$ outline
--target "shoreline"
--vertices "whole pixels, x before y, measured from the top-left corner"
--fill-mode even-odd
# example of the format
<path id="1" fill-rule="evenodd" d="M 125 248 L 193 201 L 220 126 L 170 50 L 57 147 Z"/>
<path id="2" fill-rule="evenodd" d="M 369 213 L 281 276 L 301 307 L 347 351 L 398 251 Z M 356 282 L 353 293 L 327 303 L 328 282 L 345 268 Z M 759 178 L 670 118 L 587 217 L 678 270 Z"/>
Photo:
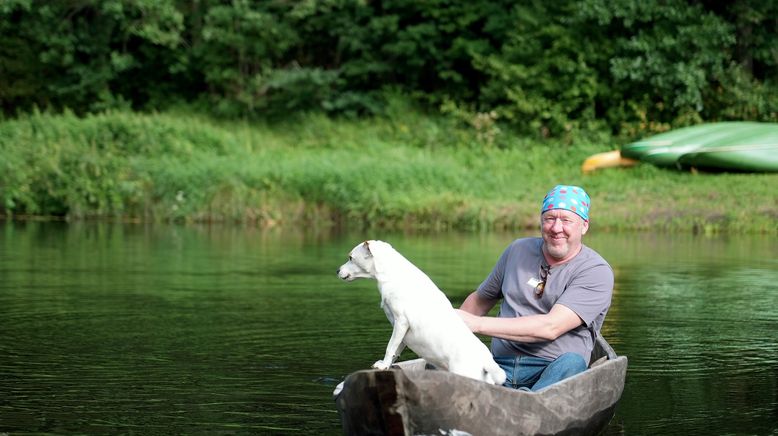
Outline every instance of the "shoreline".
<path id="1" fill-rule="evenodd" d="M 292 227 L 338 228 L 345 227 L 415 231 L 510 231 L 535 229 L 541 197 L 556 184 L 582 185 L 592 197 L 592 226 L 603 231 L 652 231 L 715 234 L 778 234 L 778 174 L 682 172 L 641 163 L 631 168 L 607 168 L 584 174 L 580 164 L 595 152 L 616 149 L 624 140 L 601 133 L 582 133 L 570 141 L 533 139 L 502 133 L 497 146 L 480 142 L 477 130 L 419 113 L 404 113 L 401 118 L 337 120 L 316 116 L 274 125 L 220 121 L 192 114 L 170 113 L 146 114 L 126 111 L 87 116 L 38 114 L 0 123 L 0 219 L 26 220 L 107 221 L 142 223 L 235 223 L 261 228 Z"/>

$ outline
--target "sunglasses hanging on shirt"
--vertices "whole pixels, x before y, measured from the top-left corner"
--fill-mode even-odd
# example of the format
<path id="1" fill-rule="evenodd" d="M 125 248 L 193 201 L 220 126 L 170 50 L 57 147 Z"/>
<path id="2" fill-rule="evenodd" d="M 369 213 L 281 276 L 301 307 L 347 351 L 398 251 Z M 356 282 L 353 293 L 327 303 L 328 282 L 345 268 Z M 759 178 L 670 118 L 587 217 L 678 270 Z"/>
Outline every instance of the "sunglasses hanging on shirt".
<path id="1" fill-rule="evenodd" d="M 546 265 L 542 263 L 540 267 L 540 271 L 539 274 L 540 280 L 535 286 L 534 291 L 536 298 L 541 298 L 543 294 L 548 275 L 549 274 L 550 266 Z"/>

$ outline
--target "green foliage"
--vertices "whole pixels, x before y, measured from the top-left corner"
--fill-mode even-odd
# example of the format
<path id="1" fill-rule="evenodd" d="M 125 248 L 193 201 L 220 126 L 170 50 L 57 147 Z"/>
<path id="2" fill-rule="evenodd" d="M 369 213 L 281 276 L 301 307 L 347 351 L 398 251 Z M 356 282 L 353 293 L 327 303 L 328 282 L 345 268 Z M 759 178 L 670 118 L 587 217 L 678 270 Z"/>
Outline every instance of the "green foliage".
<path id="1" fill-rule="evenodd" d="M 725 231 L 777 233 L 778 204 L 773 193 L 777 174 L 688 174 L 643 165 L 627 170 L 607 170 L 583 176 L 578 166 L 588 155 L 614 145 L 613 137 L 577 138 L 572 146 L 555 139 L 543 141 L 500 136 L 497 144 L 488 145 L 472 128 L 438 116 L 430 117 L 396 101 L 390 107 L 391 118 L 332 120 L 318 113 L 274 124 L 217 122 L 189 114 L 142 115 L 129 112 L 109 112 L 80 118 L 72 115 L 35 114 L 0 123 L 0 209 L 4 215 L 52 215 L 72 218 L 95 217 L 152 221 L 222 221 L 257 222 L 263 225 L 294 224 L 325 225 L 347 222 L 351 225 L 441 229 L 537 228 L 538 201 L 549 188 L 560 182 L 584 185 L 594 197 L 593 224 L 600 228 L 693 230 L 707 227 Z"/>
<path id="2" fill-rule="evenodd" d="M 770 24 L 778 10 L 778 6 L 773 2 L 759 2 L 763 15 L 754 15 L 751 1 L 744 0 L 725 5 L 692 4 L 683 9 L 686 3 L 672 4 L 667 7 L 657 8 L 651 3 L 642 4 L 645 9 L 631 15 L 657 17 L 662 24 L 625 20 L 619 25 L 642 28 L 632 40 L 619 42 L 625 53 L 614 66 L 614 75 L 625 78 L 626 86 L 620 91 L 633 93 L 636 86 L 645 89 L 643 102 L 638 109 L 650 120 L 685 125 L 684 118 L 696 123 L 700 119 L 710 120 L 743 119 L 773 121 L 778 120 L 778 90 L 774 81 L 761 82 L 756 78 L 768 69 L 775 77 L 778 58 L 766 63 L 758 63 L 757 68 L 742 68 L 742 56 L 766 49 L 776 53 L 775 27 Z M 756 42 L 743 34 L 744 19 L 772 33 L 771 42 L 763 41 Z M 630 58 L 642 64 L 648 74 L 638 75 L 615 69 L 628 63 Z M 612 114 L 612 119 L 620 115 Z"/>
<path id="3" fill-rule="evenodd" d="M 516 6 L 509 14 L 515 31 L 507 34 L 502 43 L 500 52 L 485 56 L 476 56 L 474 62 L 487 78 L 482 88 L 481 106 L 496 108 L 502 118 L 544 137 L 564 135 L 573 128 L 573 120 L 579 124 L 594 121 L 594 105 L 597 95 L 599 78 L 597 72 L 587 64 L 586 53 L 578 42 L 580 35 L 570 31 L 570 22 L 567 18 L 572 12 L 571 5 L 555 2 L 535 1 Z"/>
<path id="4" fill-rule="evenodd" d="M 646 118 L 660 122 L 672 122 L 674 118 L 690 110 L 702 114 L 705 107 L 704 92 L 711 84 L 722 79 L 726 70 L 730 51 L 735 41 L 733 27 L 723 19 L 699 5 L 690 5 L 680 0 L 662 3 L 621 1 L 611 2 L 594 0 L 585 2 L 577 17 L 580 24 L 594 30 L 597 39 L 606 52 L 609 65 L 608 70 L 615 86 L 602 96 L 610 106 L 607 113 L 608 118 L 629 121 L 624 115 L 633 112 L 641 122 Z M 623 100 L 625 95 L 634 96 L 629 100 Z"/>
<path id="5" fill-rule="evenodd" d="M 232 147 L 231 143 L 213 137 L 213 131 L 191 120 L 198 128 L 186 123 L 173 122 L 166 116 L 151 117 L 137 116 L 127 113 L 109 113 L 90 116 L 82 119 L 68 113 L 57 117 L 38 113 L 0 124 L 0 148 L 1 160 L 0 192 L 3 208 L 9 212 L 19 214 L 70 216 L 118 216 L 142 214 L 148 203 L 157 193 L 152 188 L 156 175 L 148 172 L 146 159 L 176 158 L 184 162 L 194 159 L 198 151 L 207 150 L 209 156 L 226 153 L 226 147 Z"/>
<path id="6" fill-rule="evenodd" d="M 660 2 L 636 2 L 631 0 L 493 1 L 453 2 L 449 0 L 422 1 L 306 0 L 292 2 L 248 0 L 84 0 L 76 2 L 52 2 L 41 0 L 8 0 L 0 3 L 0 109 L 6 117 L 40 108 L 58 110 L 69 108 L 79 115 L 113 109 L 163 110 L 191 103 L 227 118 L 277 119 L 311 111 L 338 115 L 367 116 L 384 114 L 392 94 L 411 97 L 431 110 L 477 115 L 496 114 L 470 123 L 476 130 L 520 132 L 569 140 L 575 131 L 609 130 L 629 135 L 697 122 L 730 119 L 778 121 L 778 40 L 775 23 L 778 7 L 775 1 L 745 0 L 727 2 L 671 0 Z"/>
<path id="7" fill-rule="evenodd" d="M 271 82 L 279 80 L 273 66 L 283 63 L 286 51 L 297 43 L 298 35 L 274 10 L 254 8 L 248 1 L 237 1 L 229 5 L 212 5 L 205 15 L 200 41 L 195 50 L 195 55 L 202 68 L 205 80 L 210 88 L 218 110 L 231 116 L 244 110 L 251 114 L 267 106 L 267 96 L 274 91 Z"/>
<path id="8" fill-rule="evenodd" d="M 173 1 L 121 0 L 70 2 L 47 2 L 30 0 L 4 2 L 0 14 L 0 61 L 5 70 L 0 83 L 0 105 L 5 113 L 35 107 L 72 108 L 80 113 L 130 105 L 141 105 L 164 86 L 148 86 L 149 83 L 171 81 L 167 73 L 175 64 L 166 58 L 161 65 L 158 58 L 160 53 L 170 53 L 180 46 L 183 27 L 183 15 L 175 7 Z"/>

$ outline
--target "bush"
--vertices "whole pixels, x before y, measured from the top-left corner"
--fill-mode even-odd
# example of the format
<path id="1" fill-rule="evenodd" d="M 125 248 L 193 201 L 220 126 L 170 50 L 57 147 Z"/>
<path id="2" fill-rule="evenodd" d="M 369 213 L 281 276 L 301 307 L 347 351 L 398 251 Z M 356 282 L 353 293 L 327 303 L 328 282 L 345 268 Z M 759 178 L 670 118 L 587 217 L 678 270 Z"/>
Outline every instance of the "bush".
<path id="1" fill-rule="evenodd" d="M 576 130 L 607 129 L 637 134 L 698 122 L 731 119 L 778 121 L 778 61 L 775 57 L 777 3 L 754 0 L 724 2 L 672 0 L 663 2 L 635 2 L 631 0 L 498 1 L 450 2 L 445 0 L 364 2 L 359 0 L 280 2 L 241 0 L 226 3 L 218 0 L 176 1 L 120 0 L 65 2 L 11 0 L 0 3 L 0 107 L 7 117 L 39 107 L 59 111 L 69 108 L 80 115 L 112 109 L 163 110 L 189 102 L 225 118 L 278 119 L 315 110 L 329 115 L 370 116 L 383 114 L 388 95 L 400 93 L 431 109 L 467 114 L 487 136 L 497 129 L 570 140 Z"/>

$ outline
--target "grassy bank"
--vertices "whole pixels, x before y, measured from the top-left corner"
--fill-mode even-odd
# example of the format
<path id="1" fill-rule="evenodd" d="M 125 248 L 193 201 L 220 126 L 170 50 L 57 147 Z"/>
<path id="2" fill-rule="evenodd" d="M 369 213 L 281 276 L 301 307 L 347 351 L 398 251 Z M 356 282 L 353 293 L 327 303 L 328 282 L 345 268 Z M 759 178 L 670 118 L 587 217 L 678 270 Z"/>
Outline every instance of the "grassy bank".
<path id="1" fill-rule="evenodd" d="M 421 229 L 482 229 L 535 227 L 541 196 L 556 183 L 580 184 L 590 192 L 593 202 L 592 223 L 599 228 L 778 233 L 778 174 L 693 174 L 659 169 L 648 165 L 581 174 L 580 165 L 587 155 L 616 148 L 621 141 L 603 135 L 547 141 L 514 138 L 489 125 L 476 127 L 451 119 L 430 118 L 401 108 L 383 120 L 335 121 L 316 116 L 265 125 L 220 122 L 192 115 L 171 113 L 146 115 L 127 112 L 109 113 L 82 119 L 69 115 L 36 115 L 0 122 L 0 206 L 5 216 L 61 216 L 75 219 L 92 217 L 149 221 L 233 221 L 272 225 L 308 224 L 325 226 L 340 223 Z"/>

